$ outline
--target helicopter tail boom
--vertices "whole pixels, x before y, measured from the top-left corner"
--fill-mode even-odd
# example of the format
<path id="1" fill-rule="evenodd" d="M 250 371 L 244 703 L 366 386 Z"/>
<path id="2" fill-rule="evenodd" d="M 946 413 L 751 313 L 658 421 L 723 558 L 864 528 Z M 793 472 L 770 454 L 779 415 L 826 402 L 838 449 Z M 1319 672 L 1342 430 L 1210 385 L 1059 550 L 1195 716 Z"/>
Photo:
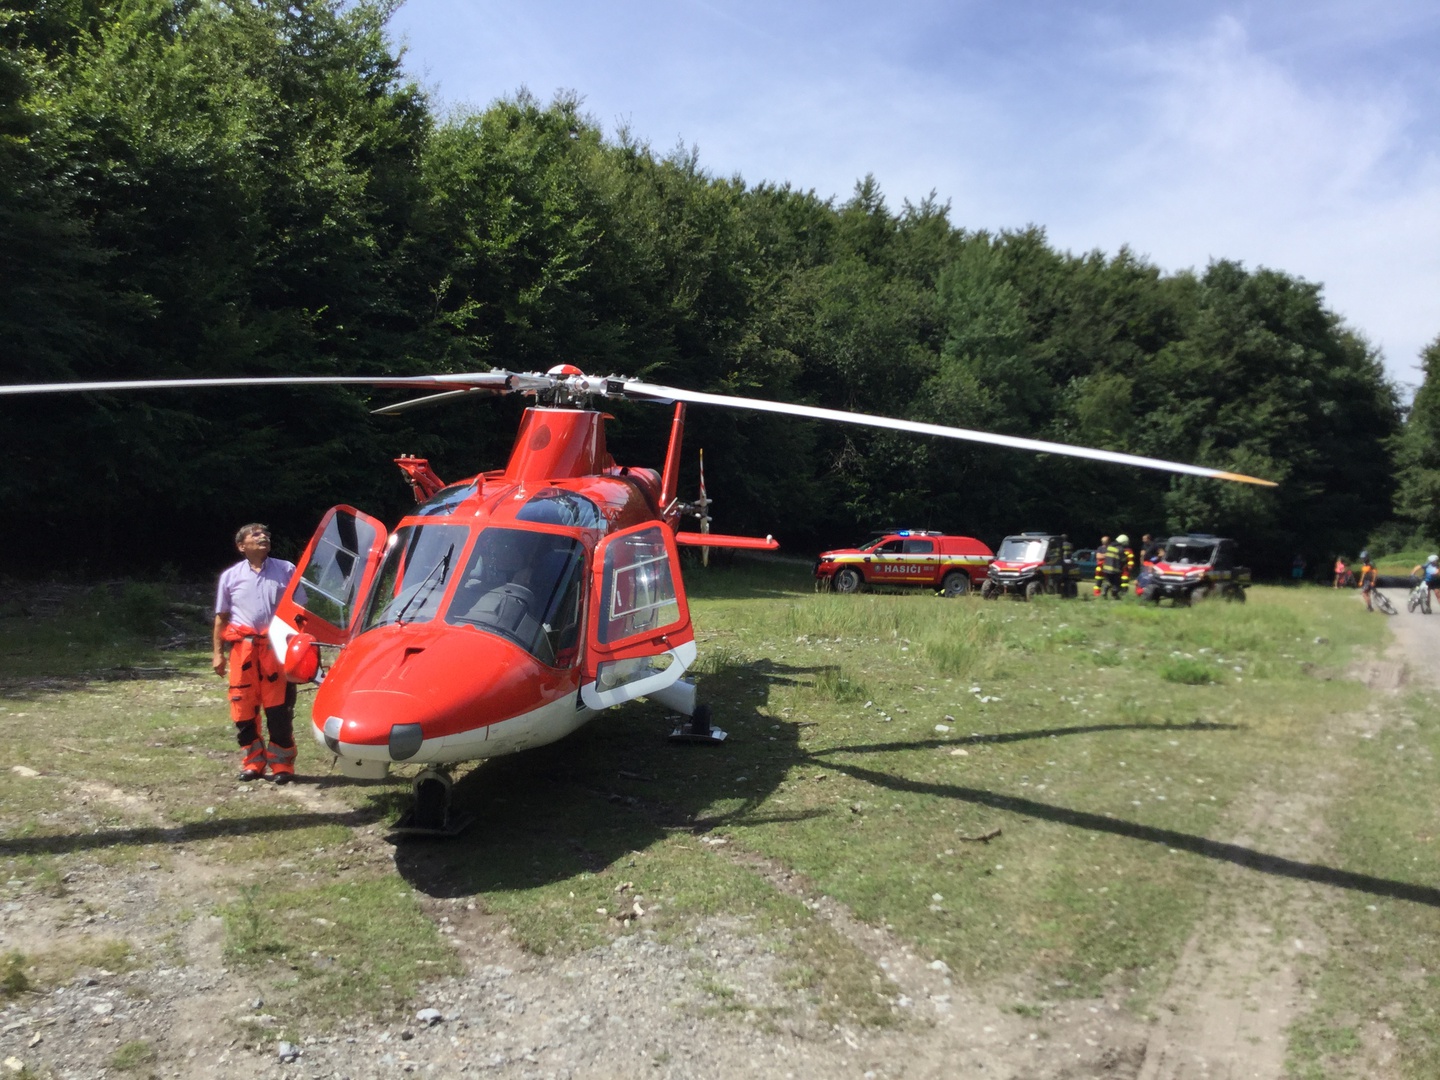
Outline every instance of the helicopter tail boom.
<path id="1" fill-rule="evenodd" d="M 751 537 L 713 533 L 678 532 L 674 535 L 677 543 L 682 546 L 707 547 L 722 547 L 739 549 L 774 550 L 779 549 L 779 543 L 771 536 L 761 537 Z"/>

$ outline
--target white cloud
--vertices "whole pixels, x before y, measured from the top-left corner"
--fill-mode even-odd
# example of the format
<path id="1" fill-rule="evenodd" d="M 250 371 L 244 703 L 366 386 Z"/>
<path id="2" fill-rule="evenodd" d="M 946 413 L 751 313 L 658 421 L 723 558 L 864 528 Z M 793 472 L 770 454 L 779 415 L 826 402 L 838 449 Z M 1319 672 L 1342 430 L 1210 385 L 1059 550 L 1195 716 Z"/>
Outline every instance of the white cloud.
<path id="1" fill-rule="evenodd" d="M 1110 165 L 1097 169 L 1098 184 L 1081 207 L 1055 209 L 1053 235 L 1058 242 L 1113 247 L 1119 237 L 1167 268 L 1204 265 L 1210 258 L 1225 257 L 1275 267 L 1324 284 L 1327 303 L 1386 352 L 1388 367 L 1400 381 L 1414 381 L 1410 368 L 1420 348 L 1440 331 L 1440 171 L 1433 156 L 1415 153 L 1410 143 L 1411 109 L 1402 94 L 1383 84 L 1363 94 L 1301 84 L 1293 74 L 1254 50 L 1239 23 L 1225 18 L 1207 38 L 1190 43 L 1128 46 L 1116 56 L 1137 84 L 1148 87 L 1140 129 Z"/>

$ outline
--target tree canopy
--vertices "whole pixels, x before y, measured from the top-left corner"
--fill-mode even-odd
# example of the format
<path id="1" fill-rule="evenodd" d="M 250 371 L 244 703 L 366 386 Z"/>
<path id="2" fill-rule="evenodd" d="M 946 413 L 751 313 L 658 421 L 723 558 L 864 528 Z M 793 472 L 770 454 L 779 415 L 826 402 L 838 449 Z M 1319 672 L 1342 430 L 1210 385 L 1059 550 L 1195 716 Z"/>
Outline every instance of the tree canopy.
<path id="1" fill-rule="evenodd" d="M 692 150 L 658 154 L 628 130 L 607 136 L 569 93 L 544 103 L 523 91 L 484 109 L 438 115 L 387 35 L 388 3 L 290 0 L 0 0 L 0 349 L 6 382 L 270 374 L 400 374 L 573 364 L 711 391 L 761 396 L 1046 438 L 1236 469 L 1281 481 L 1275 492 L 956 443 L 697 408 L 691 411 L 686 480 L 694 487 L 695 447 L 707 449 L 707 484 L 725 532 L 774 532 L 800 553 L 888 525 L 939 528 L 989 539 L 1030 527 L 1093 535 L 1206 529 L 1236 536 L 1259 568 L 1355 549 L 1392 510 L 1394 450 L 1406 471 L 1399 507 L 1440 535 L 1440 389 L 1429 379 L 1402 434 L 1399 402 L 1372 347 L 1324 306 L 1320 287 L 1280 271 L 1217 261 L 1200 272 L 1167 273 L 1130 252 L 1058 252 L 1038 226 L 997 234 L 967 230 L 934 198 L 892 209 L 870 176 L 846 200 L 705 172 Z M 499 465 L 513 436 L 518 404 L 489 402 L 378 420 L 359 391 L 298 389 L 6 398 L 0 405 L 0 509 L 25 524 L 17 555 L 31 568 L 214 565 L 238 521 L 265 519 L 294 547 L 329 504 L 344 501 L 394 516 L 409 496 L 388 461 L 402 452 L 427 454 L 447 479 Z M 653 407 L 616 406 L 610 444 L 621 461 L 657 465 L 669 424 Z"/>

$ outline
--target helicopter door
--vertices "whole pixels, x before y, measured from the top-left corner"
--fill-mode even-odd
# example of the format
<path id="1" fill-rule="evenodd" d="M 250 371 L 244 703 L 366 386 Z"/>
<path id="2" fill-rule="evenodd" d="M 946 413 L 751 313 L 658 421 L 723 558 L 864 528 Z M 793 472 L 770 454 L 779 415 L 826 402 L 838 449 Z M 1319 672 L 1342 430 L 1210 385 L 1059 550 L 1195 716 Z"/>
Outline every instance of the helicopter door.
<path id="1" fill-rule="evenodd" d="M 307 547 L 278 606 L 268 634 L 278 656 L 284 657 L 289 638 L 297 632 L 307 633 L 321 643 L 338 646 L 346 644 L 352 636 L 359 607 L 384 552 L 388 535 L 382 522 L 343 504 L 328 511 Z"/>
<path id="2" fill-rule="evenodd" d="M 601 709 L 661 690 L 675 683 L 695 659 L 696 647 L 682 585 L 677 548 L 671 531 L 656 521 L 613 534 L 597 546 L 593 567 L 593 588 L 588 623 L 584 684 L 581 688 L 581 700 L 588 708 Z"/>

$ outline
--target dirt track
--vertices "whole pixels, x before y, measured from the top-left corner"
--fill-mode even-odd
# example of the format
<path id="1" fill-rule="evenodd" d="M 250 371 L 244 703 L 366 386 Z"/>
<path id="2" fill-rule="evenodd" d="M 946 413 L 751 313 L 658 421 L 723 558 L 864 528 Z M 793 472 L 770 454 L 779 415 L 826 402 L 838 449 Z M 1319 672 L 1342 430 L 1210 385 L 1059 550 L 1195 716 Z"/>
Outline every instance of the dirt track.
<path id="1" fill-rule="evenodd" d="M 119 1048 L 144 1039 L 155 1049 L 155 1061 L 130 1075 L 197 1077 L 389 1077 L 397 1075 L 527 1077 L 849 1077 L 1130 1078 L 1180 1080 L 1283 1077 L 1286 1027 L 1300 1011 L 1302 968 L 1328 948 L 1317 929 L 1279 935 L 1276 926 L 1301 927 L 1327 887 L 1225 864 L 1237 887 L 1200 923 L 1150 1021 L 1135 1017 L 1121 997 L 1060 1001 L 1038 1016 L 1016 1013 L 953 984 L 946 971 L 764 860 L 738 851 L 732 856 L 808 905 L 873 959 L 902 993 L 900 1026 L 883 1032 L 825 1025 L 802 995 L 781 985 L 779 965 L 764 942 L 737 922 L 717 918 L 680 941 L 661 942 L 645 930 L 573 957 L 539 958 L 514 947 L 502 926 L 463 899 L 429 899 L 425 907 L 465 960 L 466 976 L 431 985 L 424 998 L 404 1004 L 410 1022 L 380 1026 L 357 1021 L 335 1030 L 308 1032 L 299 1047 L 281 1048 L 259 990 L 222 962 L 220 922 L 205 916 L 186 925 L 172 964 L 82 979 L 45 994 L 21 996 L 0 1012 L 0 1060 L 13 1072 L 80 1078 L 101 1076 Z M 146 861 L 118 868 L 82 863 L 66 881 L 67 896 L 2 907 L 0 948 L 24 952 L 99 932 L 149 945 L 174 928 L 156 924 L 155 909 L 208 908 L 236 887 L 221 872 L 179 850 L 165 873 Z M 1255 789 L 1224 840 L 1292 860 L 1313 860 L 1324 848 L 1316 827 L 1338 778 L 1321 775 L 1281 790 Z M 1440 640 L 1440 616 L 1390 619 L 1397 638 L 1391 653 L 1364 664 L 1358 674 L 1381 694 L 1396 691 L 1411 673 L 1428 674 Z M 293 801 L 308 812 L 343 812 L 321 788 L 300 784 L 285 789 L 260 784 L 248 798 Z M 131 817 L 165 828 L 165 815 L 135 795 L 92 783 L 75 797 L 122 804 Z M 358 857 L 386 864 L 394 851 L 373 827 L 357 832 Z M 703 986 L 718 979 L 735 989 L 736 1008 L 717 1012 Z M 1386 723 L 1380 696 L 1366 716 L 1332 718 L 1331 724 L 1375 727 Z M 1372 1032 L 1371 1076 L 1388 1075 L 1383 1032 Z M 414 1018 L 420 1009 L 436 1009 L 434 1025 Z M 283 1063 L 281 1049 L 299 1051 Z"/>

